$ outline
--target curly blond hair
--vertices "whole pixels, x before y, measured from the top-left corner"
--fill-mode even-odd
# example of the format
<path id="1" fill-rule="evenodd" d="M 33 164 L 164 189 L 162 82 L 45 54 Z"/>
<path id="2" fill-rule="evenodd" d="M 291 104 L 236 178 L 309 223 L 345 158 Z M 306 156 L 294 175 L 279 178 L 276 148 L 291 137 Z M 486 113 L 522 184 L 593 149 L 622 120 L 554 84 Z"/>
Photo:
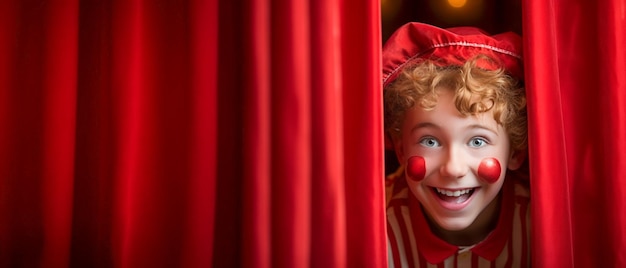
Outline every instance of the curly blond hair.
<path id="1" fill-rule="evenodd" d="M 505 128 L 511 141 L 512 150 L 521 150 L 526 148 L 527 142 L 527 118 L 525 90 L 519 81 L 506 74 L 503 69 L 492 71 L 478 67 L 478 63 L 483 60 L 491 60 L 485 56 L 477 56 L 461 66 L 451 66 L 443 67 L 437 66 L 433 60 L 424 60 L 404 68 L 403 71 L 393 83 L 385 87 L 384 94 L 384 109 L 385 129 L 394 139 L 399 137 L 401 125 L 405 111 L 417 104 L 427 110 L 433 109 L 438 102 L 437 87 L 443 87 L 454 89 L 455 95 L 454 99 L 457 110 L 464 115 L 474 115 L 493 110 L 494 120 Z"/>

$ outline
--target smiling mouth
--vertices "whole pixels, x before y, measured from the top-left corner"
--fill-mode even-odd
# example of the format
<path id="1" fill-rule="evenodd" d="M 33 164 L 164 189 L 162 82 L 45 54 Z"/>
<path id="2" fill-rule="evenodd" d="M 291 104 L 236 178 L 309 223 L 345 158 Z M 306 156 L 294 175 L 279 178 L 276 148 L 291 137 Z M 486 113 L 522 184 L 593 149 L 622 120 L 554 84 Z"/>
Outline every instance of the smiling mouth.
<path id="1" fill-rule="evenodd" d="M 471 188 L 459 189 L 451 190 L 433 187 L 433 190 L 436 194 L 442 201 L 451 203 L 455 203 L 457 204 L 462 203 L 468 200 L 474 192 L 476 188 Z"/>

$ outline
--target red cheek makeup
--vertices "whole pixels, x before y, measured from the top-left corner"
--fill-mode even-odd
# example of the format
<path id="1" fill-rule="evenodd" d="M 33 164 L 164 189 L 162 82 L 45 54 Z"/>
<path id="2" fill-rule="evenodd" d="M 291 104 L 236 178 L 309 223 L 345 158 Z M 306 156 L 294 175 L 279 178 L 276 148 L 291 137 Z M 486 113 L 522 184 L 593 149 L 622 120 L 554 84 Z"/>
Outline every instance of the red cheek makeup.
<path id="1" fill-rule="evenodd" d="M 405 171 L 407 176 L 412 180 L 417 182 L 423 180 L 425 176 L 426 169 L 425 165 L 425 161 L 423 157 L 419 156 L 412 156 L 408 159 L 407 164 L 407 166 Z"/>
<path id="2" fill-rule="evenodd" d="M 478 175 L 484 180 L 489 183 L 495 183 L 499 179 L 501 172 L 501 167 L 499 161 L 495 158 L 486 158 L 481 161 L 481 162 L 478 168 Z"/>

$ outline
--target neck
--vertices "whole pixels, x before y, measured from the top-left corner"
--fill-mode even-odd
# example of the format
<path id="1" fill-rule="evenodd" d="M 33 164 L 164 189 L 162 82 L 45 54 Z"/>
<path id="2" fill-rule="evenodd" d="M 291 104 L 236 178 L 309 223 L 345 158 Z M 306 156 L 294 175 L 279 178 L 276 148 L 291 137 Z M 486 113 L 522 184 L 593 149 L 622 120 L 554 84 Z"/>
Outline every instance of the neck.
<path id="1" fill-rule="evenodd" d="M 428 217 L 426 217 L 431 230 L 436 236 L 453 245 L 462 246 L 469 246 L 477 244 L 486 238 L 492 230 L 494 230 L 497 224 L 499 218 L 501 193 L 481 212 L 473 223 L 465 229 L 457 231 L 446 230 L 440 227 L 432 220 Z"/>

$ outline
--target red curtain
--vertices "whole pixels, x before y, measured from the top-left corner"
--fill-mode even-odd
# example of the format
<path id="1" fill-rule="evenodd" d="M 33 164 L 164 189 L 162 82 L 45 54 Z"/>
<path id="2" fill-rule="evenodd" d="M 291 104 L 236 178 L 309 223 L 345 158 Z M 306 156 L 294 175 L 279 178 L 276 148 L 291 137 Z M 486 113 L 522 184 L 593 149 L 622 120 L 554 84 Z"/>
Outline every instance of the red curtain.
<path id="1" fill-rule="evenodd" d="M 217 3 L 213 1 L 69 1 L 1 1 L 0 3 L 0 128 L 0 267 L 175 267 L 184 266 L 209 267 L 212 261 L 216 168 L 217 75 L 216 12 Z"/>
<path id="2" fill-rule="evenodd" d="M 0 227 L 0 266 L 7 267 L 384 267 L 386 262 L 383 191 L 379 1 L 201 0 L 131 0 L 97 1 L 61 0 L 0 0 Z M 625 176 L 626 152 L 626 41 L 625 2 L 601 1 L 523 0 L 526 74 L 529 102 L 529 138 L 533 225 L 533 262 L 535 267 L 617 267 L 626 265 Z"/>
<path id="3" fill-rule="evenodd" d="M 219 2 L 218 105 L 218 174 L 216 202 L 215 251 L 214 260 L 218 267 L 251 266 L 268 267 L 385 267 L 386 261 L 385 221 L 384 216 L 382 119 L 380 68 L 380 28 L 379 1 L 343 0 L 299 1 L 285 0 L 244 0 Z"/>
<path id="4" fill-rule="evenodd" d="M 123 0 L 105 1 L 59 0 L 55 1 L 15 0 L 0 2 L 0 226 L 0 267 L 382 267 L 386 265 L 380 84 L 380 50 L 379 1 L 208 0 Z"/>
<path id="5" fill-rule="evenodd" d="M 626 179 L 626 86 L 626 2 L 617 0 L 601 1 L 537 0 L 523 2 L 523 19 L 525 43 L 525 59 L 526 83 L 528 90 L 530 159 L 533 227 L 533 267 L 626 267 Z"/>

